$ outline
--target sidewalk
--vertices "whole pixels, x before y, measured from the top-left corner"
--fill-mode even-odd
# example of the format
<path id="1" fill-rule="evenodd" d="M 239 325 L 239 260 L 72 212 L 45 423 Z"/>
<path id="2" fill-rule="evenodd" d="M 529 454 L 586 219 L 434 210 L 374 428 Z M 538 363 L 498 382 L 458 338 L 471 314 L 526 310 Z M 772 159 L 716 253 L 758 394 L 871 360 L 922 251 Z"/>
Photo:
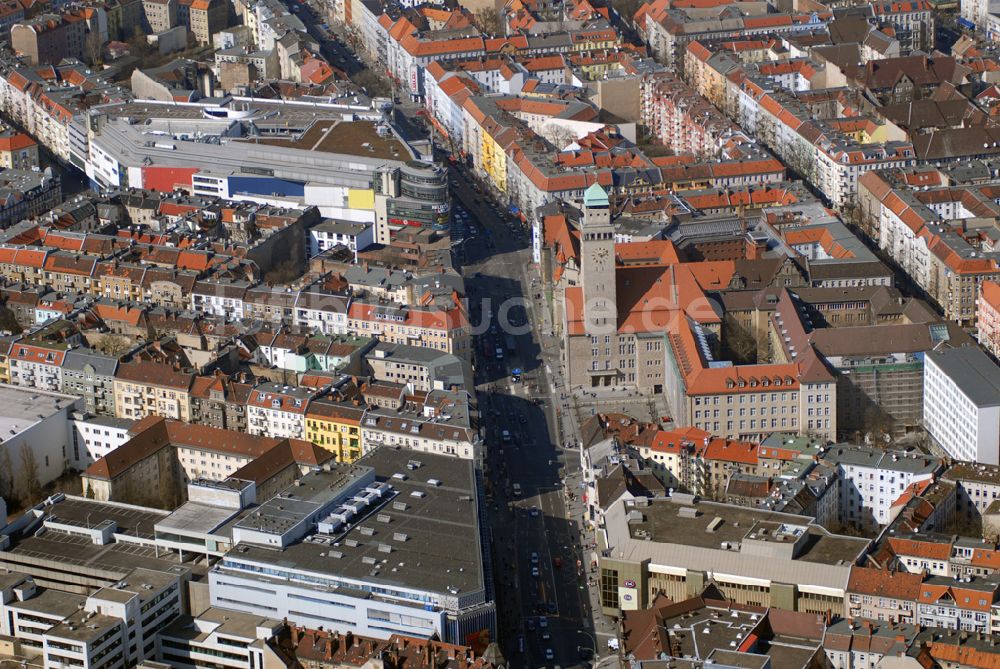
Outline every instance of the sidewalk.
<path id="1" fill-rule="evenodd" d="M 563 448 L 565 475 L 565 486 L 574 492 L 574 499 L 565 501 L 568 520 L 576 523 L 583 554 L 583 565 L 587 581 L 587 594 L 584 615 L 584 630 L 595 637 L 597 655 L 594 659 L 594 663 L 609 659 L 606 643 L 607 639 L 617 637 L 617 626 L 603 614 L 600 600 L 599 573 L 591 572 L 589 556 L 593 550 L 586 547 L 595 542 L 595 534 L 586 530 L 585 508 L 582 499 L 582 472 L 579 468 L 580 417 L 578 403 L 582 397 L 579 393 L 571 393 L 566 389 L 561 362 L 560 339 L 549 334 L 552 330 L 545 298 L 540 301 L 531 300 L 532 315 L 542 311 L 541 320 L 537 324 L 542 352 L 542 358 L 550 384 L 549 390 L 554 408 L 558 410 L 557 423 L 559 427 L 557 433 L 561 440 L 559 446 Z M 608 392 L 600 394 L 601 399 L 615 397 L 614 389 L 602 389 Z M 638 403 L 648 401 L 644 396 L 633 399 Z M 537 273 L 532 269 L 526 273 L 533 276 Z"/>

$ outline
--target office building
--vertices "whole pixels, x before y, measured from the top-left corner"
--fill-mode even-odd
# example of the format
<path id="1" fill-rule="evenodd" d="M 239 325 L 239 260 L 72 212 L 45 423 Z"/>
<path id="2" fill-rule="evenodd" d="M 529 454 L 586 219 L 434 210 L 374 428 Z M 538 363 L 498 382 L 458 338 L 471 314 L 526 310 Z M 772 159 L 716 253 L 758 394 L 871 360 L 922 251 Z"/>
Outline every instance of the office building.
<path id="1" fill-rule="evenodd" d="M 425 638 L 434 635 L 448 643 L 464 641 L 471 634 L 496 628 L 495 611 L 488 583 L 489 573 L 483 554 L 484 531 L 480 524 L 480 500 L 472 461 L 404 449 L 380 448 L 351 465 L 339 465 L 309 474 L 277 496 L 259 506 L 232 526 L 234 546 L 209 574 L 212 606 L 288 619 L 293 624 L 385 639 L 396 633 Z"/>
<path id="2" fill-rule="evenodd" d="M 851 568 L 868 550 L 869 540 L 833 534 L 815 524 L 810 517 L 764 511 L 705 501 L 675 492 L 670 499 L 622 498 L 606 509 L 600 532 L 608 547 L 599 561 L 601 605 L 606 615 L 619 615 L 622 611 L 647 608 L 658 593 L 679 601 L 695 595 L 710 581 L 728 598 L 737 603 L 815 613 L 842 615 Z"/>
<path id="3" fill-rule="evenodd" d="M 990 465 L 1000 464 L 1000 368 L 979 348 L 970 346 L 929 352 L 924 359 L 924 424 L 929 435 L 953 458 Z"/>

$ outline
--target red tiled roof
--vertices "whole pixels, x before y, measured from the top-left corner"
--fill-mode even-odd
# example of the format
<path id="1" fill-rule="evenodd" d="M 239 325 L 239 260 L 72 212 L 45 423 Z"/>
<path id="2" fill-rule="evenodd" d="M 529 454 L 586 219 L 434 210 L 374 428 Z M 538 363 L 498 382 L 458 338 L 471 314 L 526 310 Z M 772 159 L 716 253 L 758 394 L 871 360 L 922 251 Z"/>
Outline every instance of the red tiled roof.
<path id="1" fill-rule="evenodd" d="M 918 597 L 923 579 L 921 574 L 902 571 L 894 571 L 855 566 L 851 570 L 847 590 L 851 593 L 884 597 L 890 597 L 903 600 L 916 601 Z"/>
<path id="2" fill-rule="evenodd" d="M 952 545 L 949 543 L 945 543 L 926 541 L 921 541 L 903 538 L 893 537 L 889 539 L 888 544 L 895 554 L 901 556 L 911 556 L 934 560 L 946 561 L 950 560 L 952 552 Z"/>

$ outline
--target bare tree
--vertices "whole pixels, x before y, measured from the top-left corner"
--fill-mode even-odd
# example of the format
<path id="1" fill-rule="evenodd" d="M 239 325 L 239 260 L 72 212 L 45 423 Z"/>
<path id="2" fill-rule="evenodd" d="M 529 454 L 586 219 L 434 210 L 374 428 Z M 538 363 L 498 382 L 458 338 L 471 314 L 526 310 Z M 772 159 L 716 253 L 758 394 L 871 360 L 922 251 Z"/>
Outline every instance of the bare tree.
<path id="1" fill-rule="evenodd" d="M 0 446 L 0 496 L 8 502 L 8 506 L 13 506 L 15 499 L 16 491 L 14 487 L 13 468 L 8 448 Z"/>
<path id="2" fill-rule="evenodd" d="M 99 65 L 103 63 L 103 43 L 98 32 L 93 30 L 86 32 L 84 40 L 84 61 L 91 65 Z"/>
<path id="3" fill-rule="evenodd" d="M 118 356 L 129 350 L 131 344 L 127 338 L 111 334 L 104 334 L 95 344 L 96 347 L 106 354 L 112 356 Z"/>
<path id="4" fill-rule="evenodd" d="M 13 311 L 5 306 L 0 308 L 0 331 L 6 331 L 12 334 L 20 334 L 23 330 L 20 324 L 19 324 Z"/>
<path id="5" fill-rule="evenodd" d="M 38 464 L 34 453 L 27 443 L 22 443 L 20 450 L 20 471 L 18 472 L 17 483 L 18 496 L 24 506 L 29 506 L 37 501 L 42 487 L 39 479 Z"/>
<path id="6" fill-rule="evenodd" d="M 640 0 L 612 0 L 612 6 L 619 14 L 623 22 L 627 25 L 632 25 L 634 16 L 642 4 L 645 4 Z"/>
<path id="7" fill-rule="evenodd" d="M 723 335 L 722 340 L 727 358 L 738 363 L 756 363 L 758 346 L 754 335 L 746 328 L 731 314 L 726 314 L 723 324 Z"/>
<path id="8" fill-rule="evenodd" d="M 547 124 L 542 131 L 542 135 L 552 143 L 557 149 L 561 151 L 577 140 L 575 133 L 568 129 L 554 124 Z"/>
<path id="9" fill-rule="evenodd" d="M 484 8 L 475 13 L 473 19 L 475 24 L 483 34 L 493 36 L 497 36 L 503 33 L 501 21 L 498 12 L 489 8 Z"/>
<path id="10" fill-rule="evenodd" d="M 368 95 L 373 97 L 386 96 L 390 95 L 392 91 L 392 86 L 385 78 L 381 77 L 373 70 L 369 68 L 365 68 L 354 74 L 351 78 L 354 83 L 364 88 Z"/>

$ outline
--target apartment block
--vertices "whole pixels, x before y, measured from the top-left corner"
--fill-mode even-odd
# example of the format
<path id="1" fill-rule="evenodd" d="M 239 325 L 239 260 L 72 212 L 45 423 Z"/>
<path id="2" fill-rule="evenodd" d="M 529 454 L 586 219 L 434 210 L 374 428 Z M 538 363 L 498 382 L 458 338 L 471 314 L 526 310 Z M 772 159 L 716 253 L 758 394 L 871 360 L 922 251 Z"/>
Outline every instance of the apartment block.
<path id="1" fill-rule="evenodd" d="M 995 357 L 1000 357 L 1000 283 L 990 280 L 981 282 L 976 317 L 977 340 L 983 347 Z"/>
<path id="2" fill-rule="evenodd" d="M 144 15 L 144 28 L 153 34 L 164 32 L 178 25 L 178 0 L 143 0 L 142 4 Z"/>
<path id="3" fill-rule="evenodd" d="M 310 400 L 316 393 L 312 389 L 266 382 L 253 388 L 247 403 L 247 421 L 249 434 L 281 438 L 306 439 L 306 411 Z"/>
<path id="4" fill-rule="evenodd" d="M 27 135 L 10 129 L 0 129 L 0 169 L 30 170 L 39 167 L 38 143 Z"/>
<path id="5" fill-rule="evenodd" d="M 54 65 L 67 58 L 83 58 L 87 28 L 85 22 L 73 15 L 43 14 L 32 19 L 13 25 L 10 30 L 10 39 L 12 48 L 23 56 L 30 65 L 46 64 Z"/>
<path id="6" fill-rule="evenodd" d="M 837 445 L 830 448 L 823 456 L 823 460 L 837 471 L 840 488 L 840 518 L 843 523 L 872 530 L 889 525 L 900 511 L 898 502 L 905 493 L 924 488 L 932 482 L 943 468 L 943 463 L 934 458 L 899 452 Z"/>
<path id="7" fill-rule="evenodd" d="M 190 391 L 194 376 L 193 372 L 178 370 L 173 364 L 143 360 L 139 360 L 119 365 L 114 382 L 114 407 L 116 417 L 136 420 L 149 416 L 157 416 L 186 421 L 190 420 L 191 412 Z"/>
<path id="8" fill-rule="evenodd" d="M 916 617 L 916 608 L 924 575 L 917 573 L 900 572 L 866 567 L 856 566 L 852 569 L 847 589 L 846 614 L 854 619 L 858 617 L 898 624 L 914 625 Z"/>

